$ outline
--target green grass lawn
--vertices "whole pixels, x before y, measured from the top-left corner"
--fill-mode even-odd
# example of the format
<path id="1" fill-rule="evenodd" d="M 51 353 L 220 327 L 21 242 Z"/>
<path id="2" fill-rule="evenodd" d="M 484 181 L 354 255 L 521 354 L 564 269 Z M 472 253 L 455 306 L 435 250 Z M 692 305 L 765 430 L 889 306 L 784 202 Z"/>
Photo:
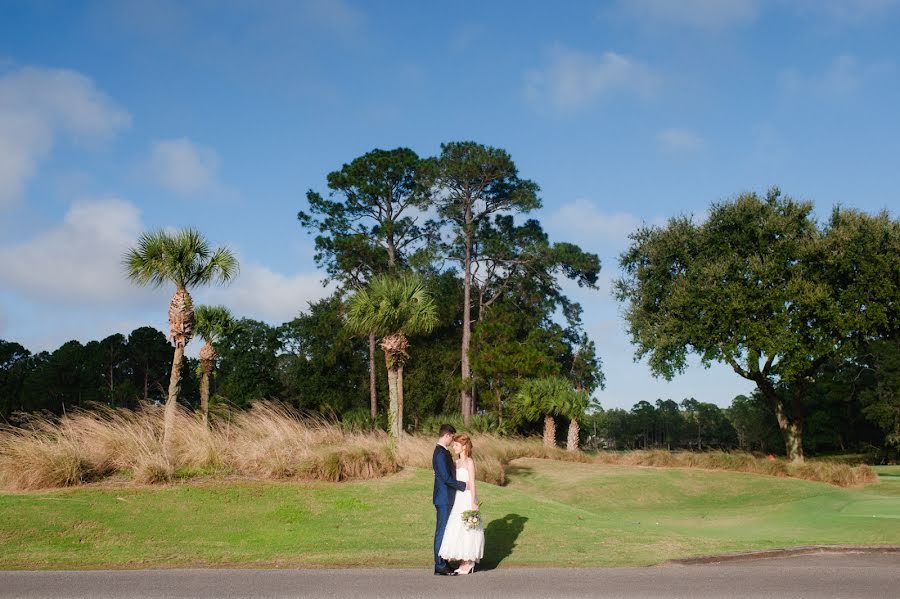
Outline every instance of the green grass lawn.
<path id="1" fill-rule="evenodd" d="M 281 483 L 236 481 L 139 488 L 92 487 L 48 492 L 0 495 L 0 568 L 60 568 L 224 566 L 387 566 L 430 567 L 434 511 L 431 505 L 431 471 L 408 468 L 396 475 L 374 481 L 345 483 Z M 843 489 L 805 481 L 726 472 L 609 466 L 526 459 L 515 462 L 506 488 L 481 483 L 479 489 L 487 522 L 485 566 L 608 566 L 653 564 L 672 558 L 724 552 L 810 544 L 900 544 L 900 469 L 882 469 L 882 483 L 859 489 Z"/>

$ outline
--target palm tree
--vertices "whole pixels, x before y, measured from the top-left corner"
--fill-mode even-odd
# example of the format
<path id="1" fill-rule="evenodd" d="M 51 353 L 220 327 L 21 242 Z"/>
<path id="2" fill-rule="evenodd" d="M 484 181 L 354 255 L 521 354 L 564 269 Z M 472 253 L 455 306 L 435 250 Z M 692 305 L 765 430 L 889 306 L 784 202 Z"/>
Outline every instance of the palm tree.
<path id="1" fill-rule="evenodd" d="M 438 323 L 436 304 L 421 278 L 413 275 L 378 275 L 372 279 L 367 287 L 361 289 L 348 300 L 348 312 L 347 328 L 352 334 L 367 335 L 373 332 L 381 338 L 379 344 L 384 353 L 387 367 L 389 399 L 388 432 L 395 441 L 399 440 L 403 425 L 403 367 L 408 358 L 409 341 L 406 336 L 429 333 Z"/>
<path id="2" fill-rule="evenodd" d="M 570 452 L 576 452 L 579 448 L 579 438 L 580 430 L 579 419 L 583 418 L 590 403 L 590 399 L 586 391 L 580 390 L 575 390 L 570 387 L 568 392 L 562 399 L 561 406 L 561 413 L 569 419 L 569 426 L 567 436 L 567 444 L 566 449 Z"/>
<path id="3" fill-rule="evenodd" d="M 201 305 L 195 309 L 195 328 L 197 333 L 205 342 L 199 353 L 201 365 L 200 397 L 201 403 L 201 412 L 204 424 L 208 425 L 209 399 L 209 378 L 218 355 L 213 344 L 234 329 L 235 321 L 229 310 L 223 306 L 211 306 Z"/>
<path id="4" fill-rule="evenodd" d="M 164 451 L 169 455 L 169 446 L 173 439 L 174 427 L 185 347 L 192 337 L 195 323 L 193 305 L 188 289 L 210 283 L 224 283 L 233 279 L 238 273 L 238 262 L 229 249 L 225 248 L 212 249 L 203 235 L 192 227 L 173 233 L 160 230 L 141 235 L 136 246 L 126 253 L 124 260 L 129 278 L 139 284 L 157 287 L 170 282 L 176 288 L 168 310 L 171 338 L 175 347 L 164 419 L 163 443 Z"/>
<path id="5" fill-rule="evenodd" d="M 576 393 L 567 379 L 557 376 L 551 376 L 538 379 L 527 380 L 510 402 L 509 407 L 515 420 L 519 422 L 533 422 L 543 417 L 544 422 L 543 441 L 546 447 L 556 447 L 556 431 L 555 416 L 568 416 L 573 413 L 577 405 Z M 578 426 L 576 421 L 575 426 L 575 445 L 577 449 Z M 569 436 L 571 440 L 572 427 L 570 422 Z"/>

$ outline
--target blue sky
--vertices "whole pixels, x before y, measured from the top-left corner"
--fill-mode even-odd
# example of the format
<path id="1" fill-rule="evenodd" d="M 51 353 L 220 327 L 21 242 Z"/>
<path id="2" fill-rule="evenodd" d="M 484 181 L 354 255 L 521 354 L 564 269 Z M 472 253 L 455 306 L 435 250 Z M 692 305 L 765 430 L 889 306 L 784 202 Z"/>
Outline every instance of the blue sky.
<path id="1" fill-rule="evenodd" d="M 325 293 L 312 258 L 312 242 L 295 220 L 308 188 L 324 190 L 325 174 L 370 149 L 407 146 L 426 156 L 437 152 L 441 142 L 470 139 L 508 149 L 523 175 L 540 183 L 544 205 L 539 215 L 554 239 L 577 242 L 603 259 L 601 291 L 572 291 L 585 308 L 585 322 L 604 360 L 608 386 L 597 395 L 604 407 L 628 407 L 642 399 L 694 397 L 723 405 L 752 387 L 725 367 L 693 367 L 670 383 L 652 378 L 645 364 L 636 363 L 609 287 L 629 232 L 642 222 L 658 223 L 681 212 L 702 218 L 709 203 L 778 184 L 787 194 L 814 201 L 822 218 L 837 203 L 870 211 L 900 207 L 900 41 L 900 0 L 644 0 L 596 2 L 362 2 L 350 0 L 44 2 L 5 0 L 0 4 L 0 338 L 16 340 L 33 350 L 53 349 L 67 339 L 91 340 L 149 323 L 163 330 L 169 292 L 135 288 L 121 276 L 120 255 L 143 230 L 196 224 L 216 243 L 230 244 L 242 260 L 242 277 L 228 288 L 197 292 L 197 300 L 223 302 L 239 314 L 280 324 Z"/>

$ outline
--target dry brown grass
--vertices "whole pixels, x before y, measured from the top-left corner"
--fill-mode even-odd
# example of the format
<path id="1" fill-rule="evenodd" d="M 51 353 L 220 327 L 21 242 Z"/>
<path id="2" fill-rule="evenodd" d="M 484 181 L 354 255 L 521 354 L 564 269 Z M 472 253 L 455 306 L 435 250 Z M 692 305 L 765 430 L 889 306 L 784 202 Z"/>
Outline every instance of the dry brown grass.
<path id="1" fill-rule="evenodd" d="M 0 485 L 9 490 L 28 490 L 77 485 L 119 475 L 140 483 L 156 483 L 200 475 L 237 475 L 262 478 L 336 481 L 376 478 L 398 470 L 400 466 L 384 433 L 350 433 L 335 425 L 302 417 L 289 408 L 271 403 L 257 403 L 249 411 L 233 413 L 205 428 L 198 415 L 182 410 L 177 414 L 176 436 L 170 456 L 164 455 L 161 441 L 162 407 L 146 406 L 139 410 L 100 410 L 75 412 L 58 419 L 34 417 L 26 429 L 0 428 Z"/>
<path id="2" fill-rule="evenodd" d="M 0 427 L 0 486 L 9 490 L 28 490 L 72 486 L 114 477 L 145 484 L 202 476 L 236 475 L 256 478 L 334 481 L 375 479 L 397 471 L 403 465 L 429 469 L 435 442 L 434 436 L 404 435 L 396 453 L 383 432 L 350 432 L 333 423 L 303 417 L 284 405 L 262 402 L 245 411 L 235 411 L 213 420 L 208 430 L 197 415 L 181 409 L 177 415 L 176 436 L 171 454 L 167 457 L 162 449 L 162 407 L 146 406 L 137 411 L 104 409 L 74 412 L 60 419 L 33 417 L 28 428 Z M 472 435 L 478 480 L 500 485 L 506 484 L 506 470 L 511 461 L 522 457 L 634 466 L 680 467 L 735 471 L 812 480 L 847 487 L 877 482 L 877 474 L 869 467 L 814 460 L 798 465 L 780 459 L 770 460 L 743 453 L 673 453 L 665 450 L 610 452 L 591 455 L 544 447 L 541 440 L 481 434 Z"/>
<path id="3" fill-rule="evenodd" d="M 795 464 L 783 459 L 770 459 L 758 457 L 742 452 L 731 453 L 716 451 L 699 453 L 685 452 L 672 452 L 665 450 L 647 450 L 645 451 L 613 452 L 600 452 L 595 459 L 596 463 L 633 466 L 696 468 L 711 470 L 723 470 L 761 474 L 770 476 L 799 478 L 844 487 L 858 486 L 878 482 L 878 476 L 872 468 L 866 465 L 852 466 L 826 460 L 809 460 L 801 464 Z"/>

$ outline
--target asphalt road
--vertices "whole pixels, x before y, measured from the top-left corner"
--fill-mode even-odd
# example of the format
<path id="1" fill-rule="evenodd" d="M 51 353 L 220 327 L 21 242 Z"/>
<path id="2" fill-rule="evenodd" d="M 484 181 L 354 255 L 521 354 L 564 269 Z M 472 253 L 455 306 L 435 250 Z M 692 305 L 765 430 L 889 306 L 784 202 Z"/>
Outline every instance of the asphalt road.
<path id="1" fill-rule="evenodd" d="M 185 570 L 0 572 L 0 597 L 40 598 L 44 597 L 87 598 L 219 598 L 228 599 L 270 597 L 355 598 L 359 597 L 416 598 L 485 597 L 497 598 L 590 597 L 643 598 L 712 598 L 731 597 L 754 598 L 900 598 L 900 554 L 889 554 L 823 554 L 706 565 L 675 565 L 647 568 L 587 569 L 534 569 L 503 568 L 462 577 L 438 577 L 422 570 Z"/>

